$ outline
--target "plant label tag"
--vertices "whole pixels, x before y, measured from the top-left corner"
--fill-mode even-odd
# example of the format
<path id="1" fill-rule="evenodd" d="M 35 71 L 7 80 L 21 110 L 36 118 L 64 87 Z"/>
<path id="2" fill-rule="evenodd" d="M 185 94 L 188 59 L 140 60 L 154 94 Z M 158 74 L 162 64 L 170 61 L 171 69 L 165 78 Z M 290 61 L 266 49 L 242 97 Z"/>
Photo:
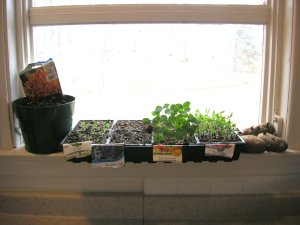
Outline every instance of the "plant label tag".
<path id="1" fill-rule="evenodd" d="M 153 145 L 153 161 L 160 162 L 171 162 L 182 163 L 182 146 L 180 145 Z"/>
<path id="2" fill-rule="evenodd" d="M 124 167 L 125 163 L 124 150 L 124 144 L 96 144 L 92 145 L 92 167 L 95 168 L 104 168 L 108 167 L 115 168 L 119 168 Z"/>
<path id="3" fill-rule="evenodd" d="M 206 144 L 205 147 L 205 155 L 208 156 L 220 156 L 230 158 L 232 158 L 234 153 L 235 148 L 235 144 Z"/>
<path id="4" fill-rule="evenodd" d="M 86 141 L 84 142 L 63 144 L 63 149 L 64 155 L 67 160 L 75 158 L 82 158 L 91 155 L 92 149 L 92 142 L 90 141 Z"/>

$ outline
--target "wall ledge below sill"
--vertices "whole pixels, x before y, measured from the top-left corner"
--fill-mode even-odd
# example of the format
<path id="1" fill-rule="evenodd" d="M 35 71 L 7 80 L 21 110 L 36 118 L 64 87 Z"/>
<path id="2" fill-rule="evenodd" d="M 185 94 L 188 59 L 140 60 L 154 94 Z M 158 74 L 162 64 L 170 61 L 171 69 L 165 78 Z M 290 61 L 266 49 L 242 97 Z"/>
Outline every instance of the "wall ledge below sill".
<path id="1" fill-rule="evenodd" d="M 85 162 L 77 163 L 67 162 L 62 152 L 49 155 L 37 155 L 26 152 L 23 148 L 8 150 L 0 150 L 0 191 L 6 190 L 15 191 L 69 191 L 92 192 L 136 192 L 148 195 L 205 195 L 228 194 L 266 194 L 289 193 L 300 193 L 300 151 L 290 150 L 284 153 L 241 154 L 239 160 L 231 162 L 217 162 L 213 163 L 207 162 L 198 163 L 190 162 L 181 164 L 171 163 L 126 163 L 125 167 L 118 169 L 107 168 L 103 169 L 97 168 L 92 168 L 91 164 Z"/>

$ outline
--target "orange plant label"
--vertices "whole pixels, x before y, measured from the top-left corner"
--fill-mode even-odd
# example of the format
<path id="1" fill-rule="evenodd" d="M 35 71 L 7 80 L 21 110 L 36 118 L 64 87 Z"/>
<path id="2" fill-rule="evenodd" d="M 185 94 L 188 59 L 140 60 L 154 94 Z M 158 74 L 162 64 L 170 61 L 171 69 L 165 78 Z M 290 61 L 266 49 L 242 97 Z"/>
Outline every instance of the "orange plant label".
<path id="1" fill-rule="evenodd" d="M 182 163 L 182 146 L 180 145 L 153 145 L 153 161 L 160 162 L 173 162 Z"/>

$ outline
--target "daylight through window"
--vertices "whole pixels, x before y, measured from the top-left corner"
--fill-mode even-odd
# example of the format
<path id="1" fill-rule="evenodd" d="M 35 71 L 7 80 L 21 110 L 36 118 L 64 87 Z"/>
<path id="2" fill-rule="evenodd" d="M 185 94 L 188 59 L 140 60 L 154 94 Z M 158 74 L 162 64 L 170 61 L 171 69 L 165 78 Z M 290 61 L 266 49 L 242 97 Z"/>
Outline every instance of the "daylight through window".
<path id="1" fill-rule="evenodd" d="M 173 23 L 132 23 L 128 24 L 112 23 L 99 24 L 45 25 L 33 26 L 33 55 L 35 61 L 45 60 L 51 57 L 55 61 L 62 85 L 65 94 L 75 95 L 76 99 L 75 119 L 140 119 L 150 116 L 151 111 L 159 104 L 191 101 L 192 111 L 199 109 L 203 111 L 207 109 L 218 111 L 225 111 L 228 115 L 233 113 L 233 119 L 241 129 L 259 121 L 263 69 L 265 25 L 253 24 Z M 215 3 L 244 4 L 264 4 L 264 1 L 241 1 L 214 1 Z M 59 2 L 64 4 L 68 1 L 33 0 L 35 5 L 55 5 Z M 187 1 L 169 1 L 166 3 L 187 3 Z M 104 1 L 89 1 L 85 4 L 94 3 L 104 3 Z M 71 1 L 76 4 L 81 1 Z M 202 3 L 206 1 L 197 1 Z"/>
<path id="2" fill-rule="evenodd" d="M 55 60 L 64 91 L 75 96 L 77 100 L 76 114 L 81 118 L 126 118 L 131 117 L 135 119 L 148 116 L 156 104 L 183 102 L 189 100 L 195 108 L 202 110 L 209 108 L 213 110 L 224 110 L 229 113 L 233 112 L 235 118 L 240 125 L 257 122 L 259 114 L 260 93 L 262 68 L 262 54 L 263 26 L 253 25 L 208 25 L 186 24 L 148 24 L 144 25 L 94 25 L 39 27 L 34 28 L 35 60 L 44 60 L 51 56 Z M 247 107 L 240 107 L 247 101 Z"/>

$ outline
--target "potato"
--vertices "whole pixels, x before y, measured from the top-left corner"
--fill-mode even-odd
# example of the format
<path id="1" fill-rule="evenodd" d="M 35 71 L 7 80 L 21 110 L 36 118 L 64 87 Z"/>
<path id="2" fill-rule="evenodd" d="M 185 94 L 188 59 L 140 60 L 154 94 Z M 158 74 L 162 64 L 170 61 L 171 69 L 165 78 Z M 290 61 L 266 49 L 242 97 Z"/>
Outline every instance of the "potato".
<path id="1" fill-rule="evenodd" d="M 276 135 L 276 130 L 273 124 L 269 123 L 263 123 L 259 125 L 258 126 L 262 132 L 263 134 L 264 132 L 274 135 Z"/>
<path id="2" fill-rule="evenodd" d="M 252 126 L 248 128 L 244 129 L 242 134 L 245 135 L 254 135 L 256 136 L 261 133 L 266 132 L 274 135 L 276 134 L 276 130 L 274 126 L 270 123 L 263 123 L 256 126 L 257 127 Z"/>
<path id="3" fill-rule="evenodd" d="M 283 139 L 279 137 L 272 135 L 274 134 L 266 133 L 262 133 L 257 136 L 257 137 L 261 139 L 265 142 L 266 146 L 266 150 L 268 151 L 275 152 L 283 152 L 287 150 L 288 146 L 287 142 Z"/>
<path id="4" fill-rule="evenodd" d="M 243 145 L 242 150 L 243 152 L 252 153 L 261 153 L 265 152 L 266 148 L 266 146 L 265 142 L 261 139 L 254 135 L 242 135 L 241 137 L 245 142 L 244 147 Z"/>
<path id="5" fill-rule="evenodd" d="M 242 135 L 253 135 L 257 136 L 259 134 L 259 130 L 255 127 L 252 126 L 243 130 Z"/>

